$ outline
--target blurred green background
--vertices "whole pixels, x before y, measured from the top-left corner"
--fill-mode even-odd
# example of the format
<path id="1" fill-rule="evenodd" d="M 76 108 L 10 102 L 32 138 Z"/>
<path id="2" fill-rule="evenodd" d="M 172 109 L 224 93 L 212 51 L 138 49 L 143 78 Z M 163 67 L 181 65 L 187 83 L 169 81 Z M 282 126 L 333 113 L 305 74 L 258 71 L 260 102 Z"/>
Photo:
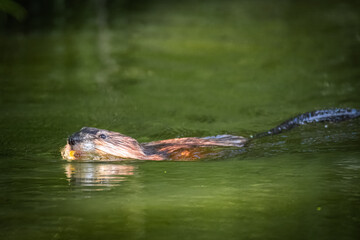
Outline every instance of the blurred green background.
<path id="1" fill-rule="evenodd" d="M 27 1 L 0 0 L 0 125 L 2 133 L 0 140 L 1 179 L 0 214 L 0 239 L 191 239 L 360 239 L 360 211 L 360 125 L 358 120 L 329 125 L 319 124 L 298 128 L 284 134 L 254 141 L 243 150 L 231 152 L 227 158 L 194 162 L 154 162 L 128 161 L 120 163 L 65 163 L 58 152 L 70 134 L 84 126 L 90 126 L 117 131 L 136 138 L 141 142 L 184 136 L 207 136 L 226 133 L 247 136 L 268 129 L 296 114 L 317 109 L 340 107 L 359 108 L 360 96 L 360 3 L 354 0 L 302 1 L 295 0 L 183 1 L 148 0 L 92 1 L 48 0 Z"/>

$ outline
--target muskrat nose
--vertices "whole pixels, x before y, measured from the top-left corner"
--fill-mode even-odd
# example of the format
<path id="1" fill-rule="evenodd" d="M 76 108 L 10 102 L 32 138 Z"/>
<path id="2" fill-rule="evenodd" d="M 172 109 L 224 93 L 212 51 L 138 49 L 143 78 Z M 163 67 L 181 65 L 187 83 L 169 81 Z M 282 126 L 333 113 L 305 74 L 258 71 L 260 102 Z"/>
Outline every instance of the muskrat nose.
<path id="1" fill-rule="evenodd" d="M 80 141 L 79 137 L 73 135 L 68 138 L 68 142 L 70 145 L 74 145 L 78 142 Z"/>
<path id="2" fill-rule="evenodd" d="M 71 136 L 68 138 L 68 143 L 71 145 L 75 145 L 76 143 L 75 139 Z"/>

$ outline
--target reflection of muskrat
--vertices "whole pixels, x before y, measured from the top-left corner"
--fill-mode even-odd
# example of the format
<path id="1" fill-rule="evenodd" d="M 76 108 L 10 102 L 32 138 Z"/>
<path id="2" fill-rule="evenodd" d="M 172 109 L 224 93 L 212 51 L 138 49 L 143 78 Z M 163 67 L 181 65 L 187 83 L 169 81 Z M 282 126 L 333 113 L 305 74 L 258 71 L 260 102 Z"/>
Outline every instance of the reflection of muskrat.
<path id="1" fill-rule="evenodd" d="M 156 160 L 175 159 L 197 159 L 216 154 L 214 147 L 242 147 L 249 139 L 240 136 L 224 135 L 220 135 L 212 137 L 196 138 L 197 137 L 180 138 L 144 143 L 139 143 L 134 139 L 116 132 L 100 129 L 87 127 L 83 127 L 80 131 L 75 133 L 68 138 L 68 142 L 62 150 L 62 155 L 64 159 L 72 160 L 79 159 L 109 160 L 124 159 Z M 321 110 L 302 114 L 285 122 L 274 128 L 266 132 L 256 134 L 254 138 L 270 135 L 277 134 L 283 131 L 288 130 L 298 125 L 314 122 L 332 121 L 336 122 L 348 119 L 355 118 L 360 116 L 360 111 L 355 109 L 332 109 L 330 110 Z"/>

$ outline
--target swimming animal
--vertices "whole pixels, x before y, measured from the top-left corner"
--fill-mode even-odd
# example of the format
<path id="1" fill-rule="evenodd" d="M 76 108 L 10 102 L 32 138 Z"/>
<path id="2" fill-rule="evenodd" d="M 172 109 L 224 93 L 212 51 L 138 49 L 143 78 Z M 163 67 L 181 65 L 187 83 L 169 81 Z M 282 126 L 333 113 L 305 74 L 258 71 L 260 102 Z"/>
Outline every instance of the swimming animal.
<path id="1" fill-rule="evenodd" d="M 84 127 L 79 131 L 73 134 L 68 138 L 67 143 L 61 151 L 63 159 L 70 160 L 115 160 L 128 159 L 151 160 L 189 160 L 198 159 L 211 156 L 221 156 L 221 148 L 228 147 L 240 148 L 252 139 L 281 133 L 297 126 L 315 122 L 337 122 L 358 117 L 360 116 L 360 110 L 354 109 L 341 109 L 337 109 L 319 110 L 302 114 L 290 119 L 271 129 L 265 132 L 259 133 L 247 138 L 241 136 L 225 135 L 221 135 L 201 138 L 193 137 L 178 138 L 144 143 L 140 143 L 135 139 L 120 133 L 91 127 Z"/>

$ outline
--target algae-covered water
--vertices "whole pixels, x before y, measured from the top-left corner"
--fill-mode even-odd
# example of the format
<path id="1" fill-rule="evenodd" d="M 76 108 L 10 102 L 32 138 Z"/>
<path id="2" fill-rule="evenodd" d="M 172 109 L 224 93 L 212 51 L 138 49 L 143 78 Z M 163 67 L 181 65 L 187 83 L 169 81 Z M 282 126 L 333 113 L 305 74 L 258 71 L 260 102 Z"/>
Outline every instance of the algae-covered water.
<path id="1" fill-rule="evenodd" d="M 69 135 L 86 125 L 121 132 L 143 142 L 176 137 L 233 134 L 247 137 L 255 133 L 266 130 L 299 113 L 319 109 L 338 107 L 360 108 L 360 6 L 357 1 L 137 1 L 64 1 L 19 2 L 27 12 L 27 18 L 19 22 L 2 13 L 0 20 L 0 130 L 0 239 L 9 239 L 360 239 L 360 120 L 303 126 L 279 135 L 254 140 L 241 150 L 234 150 L 223 158 L 189 162 L 129 160 L 109 163 L 89 162 L 67 162 L 61 159 L 60 150 Z"/>

